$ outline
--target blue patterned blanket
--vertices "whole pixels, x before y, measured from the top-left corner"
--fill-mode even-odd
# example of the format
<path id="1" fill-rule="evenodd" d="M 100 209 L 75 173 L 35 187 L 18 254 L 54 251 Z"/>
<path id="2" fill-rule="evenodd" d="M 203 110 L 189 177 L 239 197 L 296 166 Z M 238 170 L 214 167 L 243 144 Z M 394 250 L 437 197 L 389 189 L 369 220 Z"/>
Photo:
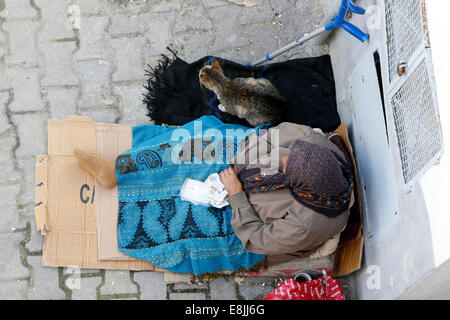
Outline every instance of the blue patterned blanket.
<path id="1" fill-rule="evenodd" d="M 220 209 L 212 207 L 198 206 L 180 199 L 179 194 L 186 177 L 203 181 L 212 173 L 219 172 L 228 167 L 227 161 L 237 153 L 241 142 L 251 131 L 246 127 L 233 124 L 225 124 L 213 116 L 205 116 L 178 128 L 150 125 L 133 127 L 133 148 L 116 158 L 116 171 L 119 200 L 118 235 L 119 250 L 130 256 L 148 261 L 156 266 L 173 272 L 201 274 L 227 270 L 247 269 L 262 260 L 265 256 L 247 253 L 231 227 L 232 211 L 230 205 Z"/>

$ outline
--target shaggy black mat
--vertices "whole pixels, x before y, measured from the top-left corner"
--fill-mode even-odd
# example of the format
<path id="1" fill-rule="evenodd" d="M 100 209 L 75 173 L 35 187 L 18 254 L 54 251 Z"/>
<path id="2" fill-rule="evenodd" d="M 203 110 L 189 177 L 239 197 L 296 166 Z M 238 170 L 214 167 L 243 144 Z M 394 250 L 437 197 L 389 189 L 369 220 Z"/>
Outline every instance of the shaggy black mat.
<path id="1" fill-rule="evenodd" d="M 214 93 L 200 85 L 198 74 L 200 69 L 204 66 L 210 64 L 213 59 L 218 60 L 226 76 L 231 78 L 244 77 L 265 78 L 271 81 L 288 101 L 288 110 L 283 116 L 283 121 L 306 125 L 326 131 L 334 131 L 340 124 L 340 118 L 337 111 L 335 86 L 331 58 L 327 55 L 313 58 L 295 59 L 283 62 L 268 64 L 257 67 L 250 67 L 217 57 L 209 56 L 204 57 L 193 63 L 188 63 L 179 58 L 175 52 L 169 48 L 172 56 L 162 55 L 158 65 L 147 70 L 148 81 L 144 101 L 148 110 L 148 116 L 157 124 L 182 125 L 205 115 L 214 115 L 226 123 L 235 123 L 250 126 L 246 121 L 222 112 L 218 110 L 219 101 Z"/>

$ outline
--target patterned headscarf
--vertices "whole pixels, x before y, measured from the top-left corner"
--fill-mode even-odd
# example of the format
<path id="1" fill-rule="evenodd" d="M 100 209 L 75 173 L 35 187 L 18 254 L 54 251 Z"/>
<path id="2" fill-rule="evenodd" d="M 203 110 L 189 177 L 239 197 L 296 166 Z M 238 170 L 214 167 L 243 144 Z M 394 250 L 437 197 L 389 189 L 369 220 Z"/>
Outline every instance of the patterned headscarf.
<path id="1" fill-rule="evenodd" d="M 333 217 L 348 210 L 353 187 L 353 176 L 349 167 L 345 161 L 334 152 L 327 148 L 297 139 L 290 147 L 291 151 L 286 164 L 286 173 L 283 172 L 283 168 L 270 171 L 265 171 L 258 168 L 246 170 L 240 173 L 239 178 L 243 184 L 245 192 L 264 192 L 288 188 L 296 200 L 317 212 Z"/>

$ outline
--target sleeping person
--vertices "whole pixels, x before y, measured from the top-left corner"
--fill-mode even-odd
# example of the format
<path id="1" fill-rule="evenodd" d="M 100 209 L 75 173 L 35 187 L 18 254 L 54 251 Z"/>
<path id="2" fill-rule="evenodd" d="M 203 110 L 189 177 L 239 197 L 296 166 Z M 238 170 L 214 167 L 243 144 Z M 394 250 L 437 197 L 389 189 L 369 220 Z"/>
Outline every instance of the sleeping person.
<path id="1" fill-rule="evenodd" d="M 345 228 L 353 200 L 353 179 L 346 150 L 334 142 L 339 136 L 328 136 L 309 127 L 290 123 L 283 123 L 268 130 L 254 130 L 242 136 L 236 133 L 248 128 L 237 125 L 224 123 L 212 116 L 204 116 L 196 123 L 189 123 L 180 127 L 148 126 L 137 126 L 133 128 L 133 148 L 118 156 L 114 163 L 90 155 L 80 150 L 75 150 L 75 154 L 81 166 L 91 173 L 107 189 L 118 185 L 119 210 L 118 215 L 118 246 L 120 251 L 138 259 L 144 259 L 161 268 L 174 272 L 199 274 L 250 268 L 267 256 L 279 257 L 306 256 L 316 258 L 327 256 L 336 250 L 340 234 Z M 219 208 L 196 205 L 180 198 L 180 190 L 186 178 L 203 181 L 210 175 L 218 172 L 228 195 L 229 206 Z M 197 124 L 201 124 L 205 132 L 213 132 L 223 137 L 218 139 L 196 134 Z M 172 138 L 179 133 L 192 137 L 193 144 L 178 143 Z M 219 155 L 226 155 L 225 161 L 218 161 Z M 234 144 L 224 140 L 231 138 L 235 139 Z M 266 153 L 258 152 L 263 145 Z"/>
<path id="2" fill-rule="evenodd" d="M 228 193 L 228 199 L 233 211 L 232 222 L 233 229 L 247 251 L 262 254 L 274 256 L 286 255 L 307 256 L 318 258 L 331 254 L 337 248 L 340 233 L 345 228 L 353 200 L 353 178 L 350 167 L 350 159 L 338 135 L 328 136 L 309 127 L 290 123 L 283 123 L 269 130 L 266 135 L 256 137 L 254 144 L 247 144 L 231 162 L 232 166 L 220 173 L 221 180 Z M 280 163 L 278 167 L 267 167 L 259 161 L 248 164 L 243 164 L 251 151 L 270 138 L 270 130 L 279 130 L 279 141 L 270 141 L 271 152 L 279 152 Z"/>

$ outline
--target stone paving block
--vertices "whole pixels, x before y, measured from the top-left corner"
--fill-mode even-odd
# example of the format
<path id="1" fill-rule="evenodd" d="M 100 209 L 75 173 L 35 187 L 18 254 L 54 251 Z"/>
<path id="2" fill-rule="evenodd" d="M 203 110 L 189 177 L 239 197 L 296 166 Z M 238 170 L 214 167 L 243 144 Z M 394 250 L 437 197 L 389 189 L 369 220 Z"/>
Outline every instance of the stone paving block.
<path id="1" fill-rule="evenodd" d="M 191 32 L 195 30 L 206 31 L 212 29 L 212 21 L 209 19 L 201 6 L 196 6 L 184 9 L 183 9 L 177 17 L 174 26 L 174 33 Z"/>
<path id="2" fill-rule="evenodd" d="M 34 221 L 30 221 L 31 228 L 30 239 L 25 245 L 26 248 L 29 252 L 34 253 L 42 252 L 44 241 L 44 236 L 39 232 L 37 232 L 34 223 Z"/>
<path id="3" fill-rule="evenodd" d="M 35 111 L 42 110 L 44 107 L 41 97 L 41 93 L 39 83 L 39 75 L 40 77 L 39 69 L 26 69 L 10 68 L 6 70 L 6 75 L 11 79 L 11 83 L 14 90 L 14 99 L 9 106 L 10 111 L 14 112 L 21 111 Z"/>
<path id="4" fill-rule="evenodd" d="M 27 291 L 28 285 L 27 281 L 21 280 L 13 280 L 15 281 L 0 282 L 0 300 L 25 300 L 27 297 Z"/>
<path id="5" fill-rule="evenodd" d="M 0 29 L 0 60 L 5 55 L 7 46 L 6 39 L 4 34 Z"/>
<path id="6" fill-rule="evenodd" d="M 110 42 L 115 51 L 116 63 L 117 70 L 113 73 L 112 80 L 115 81 L 137 80 L 145 78 L 143 51 L 145 43 L 145 38 L 141 37 L 132 37 L 128 38 L 121 38 L 111 39 Z"/>
<path id="7" fill-rule="evenodd" d="M 136 272 L 134 275 L 134 281 L 138 283 L 140 288 L 141 296 L 140 295 L 141 300 L 165 300 L 167 297 L 167 286 L 164 280 L 164 272 Z"/>
<path id="8" fill-rule="evenodd" d="M 5 91 L 4 92 L 0 92 L 0 134 L 7 130 L 11 128 L 11 126 L 9 123 L 6 112 L 6 108 L 8 104 L 11 97 L 9 92 Z"/>
<path id="9" fill-rule="evenodd" d="M 272 292 L 275 288 L 276 287 L 268 286 L 250 286 L 252 287 L 239 286 L 239 292 L 244 299 L 247 300 L 258 300 L 262 299 L 268 294 Z"/>
<path id="10" fill-rule="evenodd" d="M 268 53 L 277 50 L 280 46 L 278 39 L 279 26 L 269 23 L 260 24 L 256 25 L 249 25 L 243 27 L 243 32 L 251 44 L 249 47 L 250 53 L 250 57 L 254 60 L 264 57 Z"/>
<path id="11" fill-rule="evenodd" d="M 101 270 L 97 269 L 86 269 L 88 268 L 81 269 L 77 267 L 64 267 L 63 269 L 63 273 L 64 275 L 68 275 L 76 273 L 79 273 L 84 275 L 91 274 L 95 274 L 100 276 Z M 76 270 L 76 271 L 73 270 L 77 269 Z"/>
<path id="12" fill-rule="evenodd" d="M 272 277 L 254 276 L 245 276 L 242 281 L 238 282 L 240 286 L 263 286 L 269 284 L 274 284 L 279 282 L 280 278 L 276 277 Z"/>
<path id="13" fill-rule="evenodd" d="M 231 3 L 226 0 L 202 0 L 203 4 L 205 8 L 209 8 L 213 7 L 222 6 L 231 5 L 229 4 Z"/>
<path id="14" fill-rule="evenodd" d="M 35 9 L 31 7 L 29 0 L 5 0 L 5 6 L 4 10 L 0 12 L 0 17 L 8 19 L 34 18 L 38 15 Z"/>
<path id="15" fill-rule="evenodd" d="M 62 39 L 73 38 L 74 34 L 73 30 L 68 26 L 68 19 L 69 17 L 66 11 L 69 6 L 71 2 L 70 0 L 36 0 L 35 3 L 40 8 L 43 26 L 38 35 L 38 40 L 42 42 L 43 41 L 49 41 Z"/>
<path id="16" fill-rule="evenodd" d="M 138 294 L 138 289 L 135 283 L 132 282 L 130 278 L 130 272 L 128 271 L 109 270 L 105 270 L 104 284 L 100 288 L 100 295 L 104 296 L 104 295 L 127 294 Z"/>
<path id="17" fill-rule="evenodd" d="M 115 100 L 112 96 L 110 81 L 113 66 L 112 66 L 111 62 L 105 61 L 98 61 L 100 62 L 78 63 L 74 66 L 77 74 L 80 78 L 81 84 L 81 98 L 79 102 L 79 107 L 84 108 L 102 106 L 109 106 L 115 103 Z"/>
<path id="18" fill-rule="evenodd" d="M 97 300 L 97 287 L 101 285 L 102 281 L 101 277 L 84 277 L 73 280 L 78 284 L 79 282 L 79 288 L 72 289 L 72 300 Z"/>
<path id="19" fill-rule="evenodd" d="M 288 9 L 293 7 L 295 5 L 295 1 L 289 0 L 270 0 L 271 6 L 275 13 L 280 13 Z"/>
<path id="20" fill-rule="evenodd" d="M 183 4 L 184 1 L 165 0 L 161 0 L 151 6 L 151 11 L 154 12 L 171 12 L 179 10 L 182 8 Z"/>
<path id="21" fill-rule="evenodd" d="M 80 110 L 79 115 L 86 116 L 87 116 L 94 120 L 94 121 L 108 123 L 116 123 L 116 121 L 120 118 L 120 114 L 117 108 L 115 107 L 111 107 L 107 108 L 103 107 L 97 107 L 99 108 L 95 108 L 84 110 Z"/>
<path id="22" fill-rule="evenodd" d="M 20 244 L 24 239 L 24 235 L 21 233 L 0 233 L 0 246 L 2 249 L 2 253 L 0 256 L 0 280 L 13 280 L 17 279 L 26 278 L 30 276 L 29 270 L 23 265 L 21 261 L 20 248 Z"/>
<path id="23" fill-rule="evenodd" d="M 3 24 L 2 28 L 8 35 L 9 54 L 5 58 L 7 65 L 17 65 L 23 67 L 29 67 L 36 66 L 38 60 L 35 39 L 35 35 L 36 31 L 39 26 L 39 22 L 35 21 L 24 21 L 21 20 L 17 21 L 9 21 Z"/>
<path id="24" fill-rule="evenodd" d="M 145 27 L 141 22 L 138 15 L 130 14 L 132 15 L 122 14 L 116 14 L 111 17 L 111 25 L 109 26 L 108 33 L 111 35 L 127 34 L 140 33 L 144 33 Z"/>
<path id="25" fill-rule="evenodd" d="M 26 225 L 21 221 L 17 207 L 17 198 L 20 192 L 20 184 L 10 184 L 12 185 L 0 186 L 0 191 L 2 202 L 2 206 L 0 210 L 0 232 L 12 232 L 20 228 L 24 228 Z"/>
<path id="26" fill-rule="evenodd" d="M 207 55 L 210 55 L 213 50 L 214 35 L 212 32 L 198 31 L 193 32 L 185 33 L 175 35 L 175 42 L 180 49 L 180 56 L 183 56 L 187 61 L 192 62 L 197 60 Z"/>
<path id="27" fill-rule="evenodd" d="M 295 7 L 287 11 L 280 17 L 276 19 L 281 22 L 282 30 L 280 33 L 280 41 L 286 44 L 318 28 L 323 16 L 323 12 L 319 4 L 314 1 L 301 1 L 296 3 Z M 307 45 L 317 45 L 317 41 L 315 39 L 308 41 Z M 299 17 L 303 17 L 300 20 Z"/>
<path id="28" fill-rule="evenodd" d="M 249 7 L 243 7 L 242 15 L 240 21 L 241 24 L 251 24 L 265 22 L 274 20 L 275 14 L 274 10 L 271 5 L 270 0 L 263 1 L 261 5 Z"/>
<path id="29" fill-rule="evenodd" d="M 197 292 L 183 292 L 181 293 L 169 293 L 169 300 L 206 300 L 206 295 L 205 293 Z"/>
<path id="30" fill-rule="evenodd" d="M 225 49 L 217 51 L 218 50 L 213 50 L 211 55 L 217 56 L 226 59 L 233 61 L 237 63 L 245 64 L 252 61 L 251 50 L 250 50 L 246 47 L 242 48 L 239 48 Z"/>
<path id="31" fill-rule="evenodd" d="M 277 22 L 280 27 L 279 35 L 279 39 L 282 45 L 287 45 L 286 44 L 295 40 L 300 36 L 303 36 L 306 31 L 304 30 L 296 29 L 296 18 L 294 14 L 294 9 L 288 10 L 276 19 Z"/>
<path id="32" fill-rule="evenodd" d="M 75 42 L 72 41 L 68 42 L 60 42 L 44 43 L 39 46 L 40 51 L 44 54 L 45 58 L 44 66 L 45 76 L 41 82 L 41 86 L 51 86 L 78 85 L 79 81 L 72 69 L 72 54 L 76 47 Z"/>
<path id="33" fill-rule="evenodd" d="M 111 53 L 107 43 L 109 37 L 106 31 L 109 24 L 109 17 L 104 17 L 93 16 L 91 17 L 81 17 L 79 33 L 80 49 L 75 54 L 75 58 L 78 60 L 103 59 L 111 58 Z"/>
<path id="34" fill-rule="evenodd" d="M 47 114 L 43 113 L 31 113 L 29 114 L 16 114 L 12 115 L 12 121 L 17 127 L 20 141 L 20 145 L 16 151 L 16 156 L 20 158 L 28 156 L 35 156 L 39 154 L 44 154 L 47 152 L 46 147 L 47 138 L 46 134 L 47 128 Z"/>
<path id="35" fill-rule="evenodd" d="M 216 37 L 213 46 L 217 51 L 224 49 L 228 50 L 232 48 L 248 46 L 249 42 L 243 35 L 239 22 L 239 17 L 241 13 L 242 7 L 234 5 L 235 6 L 217 7 L 209 8 L 208 13 L 212 21 L 214 21 Z"/>
<path id="36" fill-rule="evenodd" d="M 49 106 L 50 116 L 53 119 L 61 119 L 65 117 L 70 115 L 74 115 L 77 113 L 78 99 L 80 88 L 46 88 L 45 93 L 45 98 L 47 101 Z"/>
<path id="37" fill-rule="evenodd" d="M 6 75 L 6 71 L 8 68 L 3 64 L 5 63 L 0 63 L 0 91 L 4 90 L 8 90 L 12 88 L 11 79 Z"/>
<path id="38" fill-rule="evenodd" d="M 120 96 L 121 123 L 128 124 L 150 124 L 150 118 L 146 116 L 147 112 L 147 108 L 143 101 L 143 94 L 147 91 L 142 84 L 136 84 L 132 85 L 115 85 L 114 88 L 115 93 Z"/>
<path id="39" fill-rule="evenodd" d="M 245 277 L 243 281 L 238 285 L 238 291 L 243 298 L 247 300 L 256 300 L 264 298 L 268 294 L 274 290 L 280 282 L 278 278 L 274 277 Z"/>
<path id="40" fill-rule="evenodd" d="M 208 285 L 203 283 L 186 283 L 182 282 L 184 283 L 177 283 L 173 284 L 173 289 L 174 291 L 193 290 L 201 289 L 202 290 L 208 289 Z"/>
<path id="41" fill-rule="evenodd" d="M 176 18 L 176 14 L 171 12 L 172 13 L 147 13 L 140 15 L 140 22 L 146 26 L 145 33 L 147 40 L 147 45 L 145 49 L 145 56 L 156 56 L 167 51 L 166 47 L 171 45 L 173 41 L 172 32 L 173 24 Z"/>
<path id="42" fill-rule="evenodd" d="M 58 268 L 50 267 L 44 267 L 41 265 L 42 261 L 42 256 L 28 256 L 27 259 L 32 268 L 32 275 L 33 275 L 30 288 L 28 292 L 28 299 L 39 300 L 60 300 L 66 298 L 66 294 L 60 289 L 59 284 L 59 277 Z"/>
<path id="43" fill-rule="evenodd" d="M 225 278 L 226 277 L 220 277 L 210 281 L 210 298 L 213 300 L 237 300 L 238 298 L 236 292 L 236 284 L 233 278 L 229 277 Z"/>
<path id="44" fill-rule="evenodd" d="M 14 182 L 16 183 L 20 181 L 21 177 L 18 171 L 17 172 L 14 165 L 14 161 L 12 157 L 13 153 L 13 149 L 14 149 L 17 143 L 15 136 L 11 133 L 0 138 L 0 144 L 2 151 L 0 154 L 0 163 L 2 163 L 2 170 L 0 170 L 0 184 L 5 184 Z"/>
<path id="45" fill-rule="evenodd" d="M 80 11 L 82 16 L 97 15 L 101 13 L 103 8 L 103 0 L 91 1 L 93 0 L 71 0 L 72 4 L 78 5 L 80 7 Z"/>

